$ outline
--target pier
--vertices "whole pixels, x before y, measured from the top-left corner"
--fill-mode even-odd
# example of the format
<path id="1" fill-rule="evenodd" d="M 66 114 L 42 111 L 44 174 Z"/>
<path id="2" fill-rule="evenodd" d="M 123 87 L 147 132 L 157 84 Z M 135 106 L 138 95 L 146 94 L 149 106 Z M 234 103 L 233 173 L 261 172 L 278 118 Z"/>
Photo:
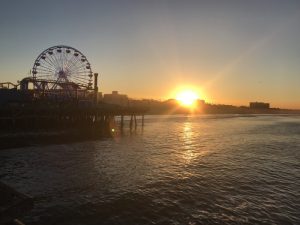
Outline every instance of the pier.
<path id="1" fill-rule="evenodd" d="M 148 110 L 144 108 L 128 107 L 123 107 L 104 105 L 81 106 L 76 104 L 64 105 L 54 105 L 43 103 L 45 104 L 34 104 L 26 106 L 19 106 L 0 107 L 0 130 L 5 131 L 29 131 L 38 130 L 69 129 L 83 129 L 98 130 L 103 134 L 113 128 L 113 123 L 115 123 L 115 117 L 117 116 L 121 118 L 119 127 L 124 129 L 124 117 L 130 117 L 129 128 L 133 129 L 137 127 L 137 117 L 140 117 L 142 122 L 140 126 L 144 126 L 144 114 Z"/>
<path id="2" fill-rule="evenodd" d="M 90 140 L 94 140 L 105 137 L 111 137 L 123 133 L 124 130 L 134 131 L 139 126 L 144 127 L 144 115 L 147 109 L 128 107 L 121 107 L 102 105 L 87 107 L 82 107 L 78 105 L 63 105 L 57 106 L 41 104 L 42 105 L 31 105 L 22 107 L 18 106 L 5 108 L 0 108 L 0 149 L 28 146 L 39 144 L 62 144 L 66 143 Z M 120 117 L 120 121 L 115 119 Z"/>
<path id="3" fill-rule="evenodd" d="M 109 104 L 98 100 L 98 73 L 93 73 L 91 65 L 84 54 L 71 46 L 60 45 L 48 48 L 38 55 L 30 72 L 30 76 L 24 78 L 16 84 L 9 82 L 0 83 L 0 138 L 3 144 L 12 141 L 17 140 L 35 138 L 51 139 L 51 136 L 61 140 L 73 139 L 80 139 L 88 137 L 95 137 L 112 136 L 115 131 L 119 129 L 122 130 L 126 128 L 124 118 L 131 118 L 127 127 L 131 130 L 136 129 L 138 125 L 137 121 L 137 117 L 141 118 L 141 126 L 144 126 L 144 115 L 148 109 L 140 107 L 122 106 L 114 104 Z M 117 125 L 115 118 L 120 117 L 121 119 Z"/>

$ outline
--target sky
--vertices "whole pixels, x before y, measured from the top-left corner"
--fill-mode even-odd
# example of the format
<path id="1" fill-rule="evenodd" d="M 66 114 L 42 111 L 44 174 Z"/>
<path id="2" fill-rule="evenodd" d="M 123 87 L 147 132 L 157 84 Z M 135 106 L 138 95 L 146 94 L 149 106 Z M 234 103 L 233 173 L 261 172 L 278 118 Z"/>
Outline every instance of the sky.
<path id="1" fill-rule="evenodd" d="M 93 72 L 99 73 L 99 90 L 106 93 L 116 90 L 133 98 L 144 98 L 163 99 L 174 98 L 177 92 L 184 88 L 193 89 L 208 102 L 219 104 L 247 105 L 251 101 L 259 101 L 270 102 L 272 107 L 291 108 L 300 108 L 300 0 L 194 0 L 168 0 L 138 0 L 134 1 L 120 0 L 103 1 L 99 0 L 68 0 L 34 1 L 0 0 L 0 82 L 8 81 L 15 82 L 27 76 L 37 56 L 44 50 L 52 46 L 63 44 L 74 47 L 82 52 L 91 64 Z"/>

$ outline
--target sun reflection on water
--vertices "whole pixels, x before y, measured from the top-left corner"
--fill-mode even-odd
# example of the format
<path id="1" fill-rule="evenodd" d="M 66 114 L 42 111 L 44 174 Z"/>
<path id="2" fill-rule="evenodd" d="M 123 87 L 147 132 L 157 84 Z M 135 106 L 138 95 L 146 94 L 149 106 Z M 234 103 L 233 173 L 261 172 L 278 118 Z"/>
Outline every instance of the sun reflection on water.
<path id="1" fill-rule="evenodd" d="M 195 139 L 194 134 L 191 123 L 190 122 L 186 122 L 183 126 L 182 138 L 183 142 L 183 150 L 184 148 L 183 155 L 183 159 L 189 164 L 196 156 L 194 146 Z"/>
<path id="2" fill-rule="evenodd" d="M 208 151 L 205 148 L 204 150 L 202 144 L 201 146 L 201 141 L 199 133 L 201 134 L 201 133 L 197 128 L 197 132 L 194 131 L 195 127 L 193 123 L 191 122 L 185 122 L 183 125 L 182 137 L 183 145 L 183 149 L 182 156 L 188 165 L 189 164 L 194 160 L 202 156 L 206 155 Z"/>

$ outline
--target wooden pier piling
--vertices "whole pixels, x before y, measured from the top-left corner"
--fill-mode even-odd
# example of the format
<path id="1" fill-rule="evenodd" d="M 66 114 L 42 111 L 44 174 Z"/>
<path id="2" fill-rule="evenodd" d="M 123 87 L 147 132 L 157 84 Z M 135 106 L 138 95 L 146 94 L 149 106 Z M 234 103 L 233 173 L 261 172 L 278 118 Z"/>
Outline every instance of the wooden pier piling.
<path id="1" fill-rule="evenodd" d="M 134 115 L 134 116 L 135 130 L 137 128 L 137 124 L 136 115 Z"/>
<path id="2" fill-rule="evenodd" d="M 121 118 L 121 131 L 123 129 L 124 125 L 124 115 L 122 113 Z"/>

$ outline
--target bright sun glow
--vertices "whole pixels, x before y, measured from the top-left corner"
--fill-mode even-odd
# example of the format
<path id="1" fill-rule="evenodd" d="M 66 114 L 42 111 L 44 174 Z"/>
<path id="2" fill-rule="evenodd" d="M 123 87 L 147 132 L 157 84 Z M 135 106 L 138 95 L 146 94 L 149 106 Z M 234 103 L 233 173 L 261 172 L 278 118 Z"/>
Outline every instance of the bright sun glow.
<path id="1" fill-rule="evenodd" d="M 180 92 L 176 97 L 176 98 L 180 103 L 181 104 L 185 106 L 189 107 L 193 106 L 197 99 L 199 99 L 199 97 L 196 92 L 195 92 L 191 90 L 187 90 Z"/>

